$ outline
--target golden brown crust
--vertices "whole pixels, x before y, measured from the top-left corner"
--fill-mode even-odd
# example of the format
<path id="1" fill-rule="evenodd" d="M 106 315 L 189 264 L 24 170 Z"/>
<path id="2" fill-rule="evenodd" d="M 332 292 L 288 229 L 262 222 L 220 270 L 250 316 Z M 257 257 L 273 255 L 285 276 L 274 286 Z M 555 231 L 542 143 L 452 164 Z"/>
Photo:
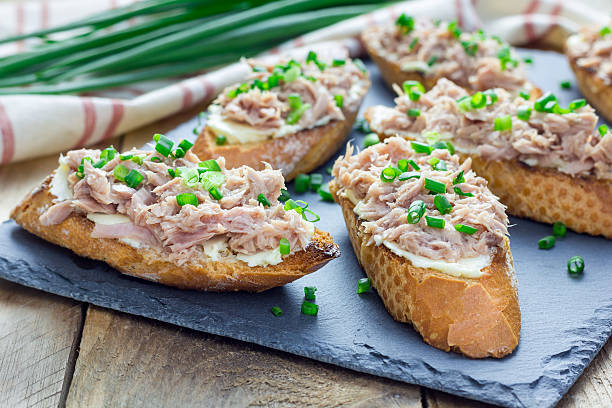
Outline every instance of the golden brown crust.
<path id="1" fill-rule="evenodd" d="M 211 158 L 225 157 L 227 169 L 246 165 L 259 170 L 264 168 L 263 162 L 269 163 L 273 168 L 282 170 L 286 181 L 293 180 L 299 173 L 309 173 L 323 164 L 333 156 L 344 143 L 352 127 L 358 111 L 344 111 L 345 121 L 334 120 L 323 126 L 300 131 L 292 135 L 270 139 L 257 143 L 226 145 L 216 146 L 216 137 L 206 126 L 197 139 L 193 148 L 195 154 L 204 159 Z"/>
<path id="2" fill-rule="evenodd" d="M 280 264 L 266 266 L 250 267 L 242 261 L 230 262 L 219 262 L 203 258 L 198 264 L 194 262 L 179 266 L 165 260 L 163 254 L 156 250 L 149 248 L 136 249 L 115 239 L 90 238 L 95 224 L 82 215 L 72 214 L 60 224 L 49 226 L 42 226 L 38 218 L 42 212 L 51 205 L 54 196 L 48 191 L 52 176 L 49 176 L 40 187 L 31 192 L 11 213 L 11 218 L 28 231 L 46 240 L 69 249 L 81 256 L 103 261 L 123 273 L 164 284 L 181 288 L 211 291 L 236 291 L 240 290 L 258 292 L 285 284 L 317 270 L 334 258 L 339 257 L 340 251 L 328 233 L 316 229 L 311 242 L 305 250 L 297 252 L 285 258 Z"/>
<path id="3" fill-rule="evenodd" d="M 477 279 L 458 278 L 430 269 L 416 267 L 408 260 L 395 254 L 383 246 L 366 245 L 370 237 L 361 227 L 361 223 L 353 211 L 354 206 L 349 200 L 337 194 L 338 187 L 332 180 L 330 190 L 341 207 L 355 254 L 393 318 L 401 322 L 410 322 L 428 344 L 446 351 L 452 350 L 473 358 L 495 357 L 500 358 L 511 353 L 518 344 L 521 324 L 517 290 L 513 283 L 514 273 L 508 239 L 503 251 L 499 251 L 483 276 Z"/>
<path id="4" fill-rule="evenodd" d="M 599 113 L 604 117 L 606 121 L 611 122 L 612 120 L 612 86 L 606 85 L 603 81 L 597 74 L 595 70 L 577 66 L 575 58 L 569 58 L 570 66 L 575 75 L 577 84 L 580 91 L 591 105 L 596 108 Z"/>

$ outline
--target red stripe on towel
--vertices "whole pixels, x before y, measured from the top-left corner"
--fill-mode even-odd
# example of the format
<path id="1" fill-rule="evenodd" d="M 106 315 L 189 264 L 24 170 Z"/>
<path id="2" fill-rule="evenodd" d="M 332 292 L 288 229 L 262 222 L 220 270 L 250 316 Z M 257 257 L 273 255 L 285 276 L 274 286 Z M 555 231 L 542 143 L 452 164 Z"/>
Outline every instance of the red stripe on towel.
<path id="1" fill-rule="evenodd" d="M 112 99 L 112 116 L 109 124 L 101 140 L 105 140 L 113 136 L 115 132 L 118 125 L 123 117 L 125 109 L 123 101 L 116 99 Z"/>
<path id="2" fill-rule="evenodd" d="M 74 148 L 80 148 L 86 145 L 89 139 L 92 137 L 94 130 L 96 122 L 96 112 L 95 107 L 91 98 L 85 97 L 81 98 L 84 116 L 84 127 L 83 132 L 79 140 L 75 145 Z"/>
<path id="3" fill-rule="evenodd" d="M 4 108 L 0 102 L 0 131 L 2 138 L 2 156 L 0 160 L 0 164 L 4 164 L 10 162 L 13 158 L 15 147 L 15 140 L 13 128 L 9 117 Z"/>
<path id="4" fill-rule="evenodd" d="M 189 107 L 193 104 L 193 94 L 192 92 L 186 84 L 180 83 L 179 86 L 181 90 L 182 94 L 182 103 L 181 110 L 187 109 Z"/>
<path id="5" fill-rule="evenodd" d="M 463 13 L 461 0 L 455 0 L 456 14 L 457 22 L 459 27 L 463 27 Z"/>
<path id="6" fill-rule="evenodd" d="M 535 41 L 536 37 L 535 29 L 531 20 L 530 14 L 534 13 L 538 9 L 539 5 L 539 0 L 533 0 L 528 6 L 524 13 L 525 15 L 525 20 L 524 27 L 528 42 Z"/>

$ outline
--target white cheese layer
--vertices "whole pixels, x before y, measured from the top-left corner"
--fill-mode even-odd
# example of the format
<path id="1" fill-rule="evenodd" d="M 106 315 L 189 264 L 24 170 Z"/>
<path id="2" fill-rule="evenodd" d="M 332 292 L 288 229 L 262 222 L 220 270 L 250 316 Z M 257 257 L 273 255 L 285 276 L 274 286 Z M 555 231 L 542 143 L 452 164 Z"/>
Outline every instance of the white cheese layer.
<path id="1" fill-rule="evenodd" d="M 434 71 L 434 69 L 425 62 L 423 61 L 407 61 L 401 65 L 401 69 L 402 71 L 411 72 L 415 71 L 418 72 L 426 73 L 430 73 Z"/>
<path id="2" fill-rule="evenodd" d="M 132 222 L 127 216 L 119 214 L 90 213 L 89 213 L 88 212 L 87 218 L 97 224 L 108 225 L 112 225 L 125 223 Z M 135 239 L 131 238 L 121 238 L 118 240 L 132 247 L 139 249 L 147 246 L 147 245 Z"/>
<path id="3" fill-rule="evenodd" d="M 59 161 L 59 165 L 51 182 L 50 187 L 50 193 L 57 197 L 57 201 L 62 201 L 72 199 L 73 195 L 72 191 L 69 186 L 68 179 L 69 167 L 64 156 L 60 155 Z"/>
<path id="4" fill-rule="evenodd" d="M 249 267 L 260 266 L 274 265 L 279 264 L 282 260 L 282 256 L 280 252 L 280 248 L 277 248 L 265 251 L 261 251 L 257 253 L 248 255 L 238 253 L 236 256 L 237 259 L 247 263 Z"/>

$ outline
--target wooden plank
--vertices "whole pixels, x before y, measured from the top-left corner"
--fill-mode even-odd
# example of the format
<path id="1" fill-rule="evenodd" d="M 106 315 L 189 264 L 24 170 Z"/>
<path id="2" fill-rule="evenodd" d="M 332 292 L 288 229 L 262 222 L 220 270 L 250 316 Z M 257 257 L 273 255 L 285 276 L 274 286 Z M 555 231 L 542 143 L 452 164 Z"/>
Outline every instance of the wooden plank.
<path id="1" fill-rule="evenodd" d="M 79 303 L 0 280 L 0 407 L 56 407 L 66 396 L 62 394 L 65 378 L 71 378 L 73 365 L 84 313 Z"/>
<path id="2" fill-rule="evenodd" d="M 253 345 L 193 331 L 92 306 L 88 310 L 78 359 L 66 407 L 99 406 L 193 407 L 200 406 L 345 406 L 360 407 L 380 406 L 421 408 L 421 398 L 419 388 L 347 370 Z"/>

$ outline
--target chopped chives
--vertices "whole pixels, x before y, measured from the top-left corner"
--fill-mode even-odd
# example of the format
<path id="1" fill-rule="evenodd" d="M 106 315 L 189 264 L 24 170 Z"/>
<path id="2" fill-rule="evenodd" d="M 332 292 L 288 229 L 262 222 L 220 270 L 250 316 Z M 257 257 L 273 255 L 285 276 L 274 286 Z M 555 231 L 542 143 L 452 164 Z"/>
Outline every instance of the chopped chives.
<path id="1" fill-rule="evenodd" d="M 522 107 L 517 110 L 517 118 L 524 121 L 528 121 L 530 118 L 532 111 L 531 107 Z"/>
<path id="2" fill-rule="evenodd" d="M 432 56 L 427 62 L 427 65 L 431 67 L 432 66 L 435 64 L 438 59 L 438 56 L 434 56 L 436 55 Z"/>
<path id="3" fill-rule="evenodd" d="M 426 209 L 426 206 L 423 201 L 419 200 L 414 200 L 410 205 L 408 210 L 407 219 L 408 224 L 414 224 L 418 223 L 425 213 Z"/>
<path id="4" fill-rule="evenodd" d="M 425 178 L 424 188 L 428 190 L 437 193 L 442 194 L 446 193 L 446 185 L 443 183 L 429 178 Z"/>
<path id="5" fill-rule="evenodd" d="M 340 108 L 344 107 L 343 106 L 343 96 L 339 94 L 335 95 L 334 94 L 334 99 L 337 107 Z"/>
<path id="6" fill-rule="evenodd" d="M 305 299 L 310 300 L 315 300 L 316 296 L 315 295 L 316 290 L 317 292 L 317 288 L 313 286 L 306 286 L 305 288 L 304 286 Z"/>
<path id="7" fill-rule="evenodd" d="M 143 163 L 143 156 L 133 156 L 130 160 L 133 162 L 137 163 L 138 165 L 142 165 Z M 150 160 L 154 162 L 156 161 L 157 158 L 157 162 L 161 162 L 162 161 L 159 157 L 155 156 L 152 156 Z"/>
<path id="8" fill-rule="evenodd" d="M 454 21 L 449 22 L 447 26 L 447 29 L 455 38 L 459 38 L 462 32 L 462 31 L 458 26 L 458 24 L 456 20 L 452 20 Z"/>
<path id="9" fill-rule="evenodd" d="M 189 204 L 197 207 L 198 205 L 198 201 L 197 196 L 193 193 L 181 193 L 176 196 L 176 200 L 178 205 L 182 207 L 183 206 Z"/>
<path id="10" fill-rule="evenodd" d="M 115 148 L 111 146 L 102 151 L 100 155 L 100 159 L 106 162 L 112 160 L 117 152 Z"/>
<path id="11" fill-rule="evenodd" d="M 271 311 L 274 316 L 279 317 L 283 314 L 283 310 L 279 307 L 277 306 L 275 306 L 271 308 Z"/>
<path id="12" fill-rule="evenodd" d="M 612 31 L 609 26 L 604 26 L 599 32 L 600 36 L 604 36 L 608 34 L 612 33 Z"/>
<path id="13" fill-rule="evenodd" d="M 177 148 L 174 153 L 174 157 L 177 158 L 183 158 L 185 156 L 186 152 L 182 148 L 178 147 Z"/>
<path id="14" fill-rule="evenodd" d="M 127 176 L 129 172 L 128 168 L 121 164 L 119 164 L 114 168 L 113 173 L 114 178 L 120 181 L 125 181 L 125 177 Z"/>
<path id="15" fill-rule="evenodd" d="M 420 168 L 415 161 L 411 159 L 412 160 L 408 160 L 408 162 L 413 169 L 417 171 L 421 170 L 420 169 Z"/>
<path id="16" fill-rule="evenodd" d="M 409 165 L 408 160 L 404 159 L 399 159 L 401 160 L 398 160 L 397 166 L 400 171 L 404 172 L 408 171 L 409 167 Z"/>
<path id="17" fill-rule="evenodd" d="M 552 236 L 548 236 L 541 238 L 538 242 L 538 247 L 541 249 L 550 249 L 555 246 L 556 241 L 555 237 L 551 235 Z"/>
<path id="18" fill-rule="evenodd" d="M 458 106 L 460 111 L 464 113 L 469 111 L 473 109 L 471 103 L 471 98 L 467 95 L 464 96 L 456 100 L 456 102 Z"/>
<path id="19" fill-rule="evenodd" d="M 458 174 L 453 180 L 453 185 L 463 183 L 465 182 L 464 174 L 464 170 L 461 170 Z"/>
<path id="20" fill-rule="evenodd" d="M 192 129 L 192 133 L 197 136 L 198 134 L 199 136 L 199 132 L 197 127 L 195 127 Z"/>
<path id="21" fill-rule="evenodd" d="M 296 193 L 304 193 L 309 190 L 310 186 L 310 178 L 307 174 L 299 173 L 295 179 L 294 185 L 294 189 Z"/>
<path id="22" fill-rule="evenodd" d="M 281 191 L 280 195 L 277 199 L 279 202 L 284 203 L 290 199 L 290 195 L 286 189 L 281 189 Z"/>
<path id="23" fill-rule="evenodd" d="M 583 273 L 585 265 L 584 263 L 584 259 L 580 256 L 573 256 L 569 259 L 568 264 L 568 272 L 572 275 L 578 275 Z"/>
<path id="24" fill-rule="evenodd" d="M 314 316 L 318 314 L 318 305 L 315 304 L 308 301 L 304 301 L 302 304 L 301 309 L 302 314 Z"/>
<path id="25" fill-rule="evenodd" d="M 410 171 L 412 172 L 406 172 L 402 173 L 398 176 L 398 180 L 403 181 L 405 181 L 411 179 L 419 179 L 421 174 L 415 171 Z"/>
<path id="26" fill-rule="evenodd" d="M 380 178 L 381 180 L 386 183 L 390 183 L 394 181 L 395 179 L 399 174 L 398 175 L 399 168 L 397 172 L 393 167 L 390 166 L 385 168 L 381 171 Z"/>
<path id="27" fill-rule="evenodd" d="M 415 21 L 413 17 L 411 16 L 407 16 L 403 12 L 397 19 L 395 23 L 395 24 L 403 34 L 407 34 L 413 30 L 415 25 Z"/>
<path id="28" fill-rule="evenodd" d="M 512 129 L 512 119 L 510 115 L 505 116 L 501 117 L 496 117 L 494 121 L 494 130 L 497 131 L 507 131 Z"/>
<path id="29" fill-rule="evenodd" d="M 565 237 L 567 229 L 565 224 L 561 222 L 555 222 L 553 225 L 553 235 L 556 237 Z"/>
<path id="30" fill-rule="evenodd" d="M 220 146 L 225 145 L 227 141 L 227 137 L 224 135 L 218 135 L 215 141 L 216 145 Z"/>
<path id="31" fill-rule="evenodd" d="M 107 164 L 107 161 L 103 160 L 99 160 L 93 164 L 93 167 L 96 168 L 100 168 L 105 167 L 103 166 Z"/>
<path id="32" fill-rule="evenodd" d="M 364 148 L 366 148 L 374 145 L 380 143 L 379 136 L 375 133 L 370 133 L 365 136 L 364 141 Z"/>
<path id="33" fill-rule="evenodd" d="M 159 153 L 165 157 L 168 157 L 171 153 L 174 142 L 169 139 L 161 134 L 154 134 L 154 140 L 156 141 L 155 150 Z"/>
<path id="34" fill-rule="evenodd" d="M 204 171 L 200 172 L 200 169 L 187 169 L 190 178 L 193 173 L 195 180 L 192 181 L 196 183 L 199 181 L 201 182 L 203 188 L 209 191 L 214 187 L 220 187 L 225 181 L 225 177 L 222 172 L 216 171 Z M 195 170 L 195 173 L 192 171 Z"/>
<path id="35" fill-rule="evenodd" d="M 417 44 L 418 43 L 418 39 L 416 36 L 411 42 L 409 46 L 409 50 L 412 51 Z"/>
<path id="36" fill-rule="evenodd" d="M 557 102 L 556 96 L 550 92 L 548 92 L 536 100 L 534 104 L 534 110 L 538 112 L 544 112 L 551 113 L 554 106 Z M 553 105 L 551 106 L 551 102 Z"/>
<path id="37" fill-rule="evenodd" d="M 461 224 L 457 224 L 453 227 L 459 232 L 461 232 L 466 234 L 471 235 L 478 231 L 478 229 L 467 225 Z"/>
<path id="38" fill-rule="evenodd" d="M 186 152 L 193 147 L 194 144 L 189 141 L 185 139 L 182 139 L 178 146 Z"/>
<path id="39" fill-rule="evenodd" d="M 455 186 L 454 188 L 454 192 L 458 195 L 464 197 L 473 197 L 474 195 L 473 193 L 467 192 L 463 192 L 460 188 Z"/>
<path id="40" fill-rule="evenodd" d="M 432 153 L 433 149 L 430 145 L 418 142 L 412 141 L 411 144 L 412 149 L 417 153 L 421 153 L 430 154 Z"/>
<path id="41" fill-rule="evenodd" d="M 419 81 L 409 80 L 403 83 L 402 85 L 404 93 L 407 94 L 412 101 L 418 101 L 423 93 L 425 93 L 425 88 Z"/>
<path id="42" fill-rule="evenodd" d="M 607 134 L 609 129 L 607 125 L 603 124 L 599 126 L 598 129 L 599 134 L 603 137 L 604 136 Z"/>
<path id="43" fill-rule="evenodd" d="M 197 165 L 202 168 L 206 171 L 216 171 L 220 172 L 221 168 L 216 160 L 212 159 L 210 159 L 205 161 L 197 163 L 199 164 Z"/>
<path id="44" fill-rule="evenodd" d="M 288 255 L 290 252 L 290 243 L 288 239 L 286 238 L 281 238 L 280 241 L 279 246 L 279 250 L 282 256 L 283 255 Z"/>
<path id="45" fill-rule="evenodd" d="M 319 195 L 323 201 L 334 202 L 334 200 L 333 196 L 329 190 L 329 184 L 325 182 L 317 191 Z"/>
<path id="46" fill-rule="evenodd" d="M 355 123 L 355 128 L 364 134 L 368 134 L 372 132 L 371 131 L 368 121 L 363 118 L 359 118 Z"/>
<path id="47" fill-rule="evenodd" d="M 464 49 L 465 52 L 470 56 L 475 56 L 478 50 L 478 43 L 474 41 L 461 41 L 461 44 Z"/>
<path id="48" fill-rule="evenodd" d="M 258 202 L 260 203 L 265 207 L 270 207 L 270 205 L 271 205 L 269 201 L 263 193 L 260 193 L 257 198 Z"/>
<path id="49" fill-rule="evenodd" d="M 305 221 L 312 222 L 312 223 L 320 221 L 320 216 L 309 209 L 305 207 L 303 208 L 302 209 L 302 217 Z M 312 215 L 315 218 L 309 218 L 308 214 Z"/>
<path id="50" fill-rule="evenodd" d="M 333 59 L 332 64 L 333 67 L 336 67 L 345 65 L 346 61 L 342 59 Z"/>
<path id="51" fill-rule="evenodd" d="M 434 204 L 438 210 L 442 215 L 447 214 L 451 212 L 453 208 L 448 199 L 444 196 L 440 194 L 437 194 L 434 198 Z"/>
<path id="52" fill-rule="evenodd" d="M 135 157 L 131 154 L 123 154 L 125 155 L 120 155 L 120 160 L 122 161 L 129 160 L 133 157 Z"/>
<path id="53" fill-rule="evenodd" d="M 333 167 L 327 167 L 326 169 L 326 173 L 329 175 L 331 175 L 333 171 Z"/>
<path id="54" fill-rule="evenodd" d="M 470 99 L 470 104 L 472 108 L 479 109 L 485 107 L 487 100 L 486 96 L 481 92 L 476 92 Z"/>
<path id="55" fill-rule="evenodd" d="M 371 282 L 369 278 L 362 278 L 358 280 L 357 285 L 357 294 L 365 293 L 366 292 L 371 290 Z"/>
<path id="56" fill-rule="evenodd" d="M 420 110 L 418 109 L 409 109 L 407 113 L 409 117 L 416 117 L 420 116 Z"/>
<path id="57" fill-rule="evenodd" d="M 134 156 L 136 157 L 132 158 L 132 161 L 142 165 L 143 161 L 141 157 L 139 156 Z M 150 159 L 151 162 L 161 163 L 162 161 L 162 159 L 156 156 L 152 156 Z"/>
<path id="58" fill-rule="evenodd" d="M 441 218 L 426 216 L 425 217 L 427 225 L 434 228 L 443 229 L 445 225 L 445 220 Z"/>
<path id="59" fill-rule="evenodd" d="M 574 111 L 586 105 L 586 100 L 584 99 L 576 99 L 569 103 L 568 108 L 572 111 Z"/>
<path id="60" fill-rule="evenodd" d="M 129 187 L 133 188 L 137 188 L 143 180 L 144 178 L 137 170 L 133 169 L 125 176 L 125 182 Z"/>
<path id="61" fill-rule="evenodd" d="M 493 105 L 494 103 L 498 101 L 499 98 L 497 94 L 492 90 L 487 90 L 483 92 L 489 99 L 488 103 L 487 101 L 487 106 Z"/>
<path id="62" fill-rule="evenodd" d="M 320 188 L 323 183 L 323 176 L 319 173 L 311 173 L 310 176 L 310 187 L 311 191 L 315 192 Z"/>
<path id="63" fill-rule="evenodd" d="M 525 57 L 524 56 L 523 61 L 528 64 L 532 64 L 533 63 L 533 59 L 530 57 Z"/>
<path id="64" fill-rule="evenodd" d="M 526 92 L 522 91 L 520 93 L 519 91 L 519 96 L 525 100 L 529 100 L 530 98 L 530 94 Z"/>
<path id="65" fill-rule="evenodd" d="M 219 200 L 223 198 L 223 195 L 215 185 L 208 190 L 210 194 L 215 200 Z"/>
<path id="66" fill-rule="evenodd" d="M 571 82 L 569 80 L 565 80 L 565 81 L 560 82 L 560 87 L 563 89 L 570 89 L 571 87 Z"/>

